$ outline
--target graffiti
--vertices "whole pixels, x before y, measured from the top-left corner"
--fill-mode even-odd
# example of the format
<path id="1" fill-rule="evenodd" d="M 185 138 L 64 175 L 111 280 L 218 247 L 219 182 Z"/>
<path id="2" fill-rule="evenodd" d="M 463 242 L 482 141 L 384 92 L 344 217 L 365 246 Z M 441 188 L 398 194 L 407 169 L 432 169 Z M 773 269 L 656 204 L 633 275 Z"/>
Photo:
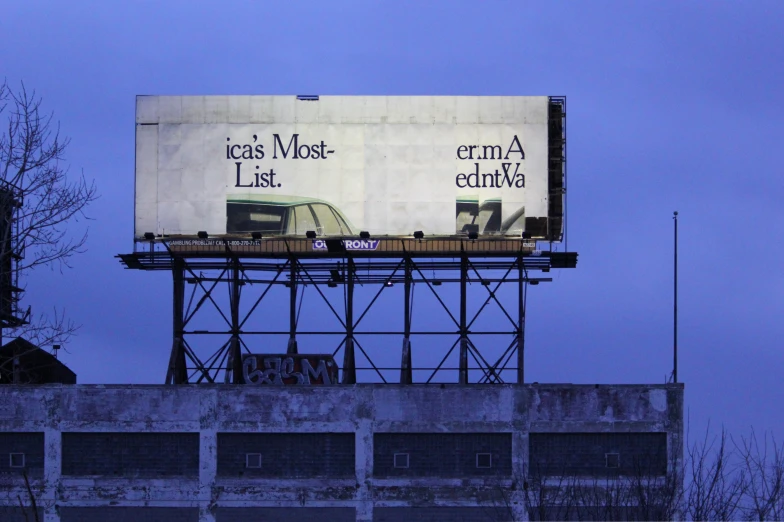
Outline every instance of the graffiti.
<path id="1" fill-rule="evenodd" d="M 337 367 L 331 355 L 270 355 L 248 354 L 243 357 L 242 366 L 244 383 L 260 385 L 266 384 L 273 385 L 328 385 L 337 383 Z"/>

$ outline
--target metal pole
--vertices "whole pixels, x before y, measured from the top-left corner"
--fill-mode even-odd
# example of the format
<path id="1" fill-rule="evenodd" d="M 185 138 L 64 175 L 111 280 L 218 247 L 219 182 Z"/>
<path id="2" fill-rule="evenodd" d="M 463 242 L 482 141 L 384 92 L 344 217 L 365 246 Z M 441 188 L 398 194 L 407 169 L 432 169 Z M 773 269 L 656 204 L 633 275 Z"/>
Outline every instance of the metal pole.
<path id="1" fill-rule="evenodd" d="M 674 211 L 673 215 L 674 225 L 674 291 L 673 322 L 673 379 L 674 383 L 678 383 L 678 349 L 677 342 L 678 338 L 677 334 L 678 320 L 677 304 L 678 300 L 678 212 Z"/>
<path id="2" fill-rule="evenodd" d="M 466 303 L 467 305 L 467 286 L 468 268 L 466 255 L 463 253 L 461 257 L 460 303 L 460 340 L 459 363 L 459 384 L 468 384 L 468 341 Z"/>
<path id="3" fill-rule="evenodd" d="M 400 380 L 400 384 L 412 384 L 412 369 L 410 335 L 411 329 L 411 301 L 412 271 L 410 258 L 406 257 L 405 262 L 404 301 L 404 335 L 402 351 L 402 358 Z"/>
<path id="4" fill-rule="evenodd" d="M 344 351 L 343 376 L 342 384 L 356 384 L 356 368 L 354 348 L 353 330 L 354 326 L 353 319 L 354 266 L 353 258 L 349 257 L 347 263 L 347 279 L 346 283 L 347 287 L 346 304 L 346 341 Z"/>
<path id="5" fill-rule="evenodd" d="M 240 334 L 239 317 L 240 287 L 240 273 L 239 260 L 235 258 L 232 262 L 232 273 L 230 297 L 231 301 L 231 330 L 232 334 L 229 348 L 231 353 L 229 357 L 232 381 L 233 383 L 238 384 L 242 382 L 242 370 Z M 229 373 L 227 370 L 226 378 L 227 382 L 229 378 Z"/>
<path id="6" fill-rule="evenodd" d="M 296 259 L 292 256 L 290 259 L 290 330 L 289 335 L 290 335 L 287 348 L 287 354 L 298 354 L 298 349 L 296 337 L 296 313 L 297 297 L 296 272 L 297 264 Z"/>
<path id="7" fill-rule="evenodd" d="M 183 384 L 187 382 L 187 371 L 185 361 L 185 355 L 183 343 L 184 327 L 184 261 L 180 258 L 173 258 L 173 338 L 172 349 L 165 384 Z"/>
<path id="8" fill-rule="evenodd" d="M 518 313 L 517 336 L 517 384 L 524 384 L 524 341 L 525 319 L 525 293 L 526 289 L 524 281 L 523 259 L 521 254 L 518 258 Z"/>

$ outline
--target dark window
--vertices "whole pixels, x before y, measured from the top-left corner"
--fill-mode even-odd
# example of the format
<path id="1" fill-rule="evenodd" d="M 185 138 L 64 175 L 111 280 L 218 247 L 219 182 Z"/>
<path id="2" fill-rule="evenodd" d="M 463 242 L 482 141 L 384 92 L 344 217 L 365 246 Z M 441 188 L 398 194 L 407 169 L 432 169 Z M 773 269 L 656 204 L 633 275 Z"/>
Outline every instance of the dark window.
<path id="1" fill-rule="evenodd" d="M 511 475 L 511 454 L 512 438 L 511 433 L 375 433 L 374 438 L 374 477 L 408 476 L 459 477 L 495 475 Z M 399 454 L 408 454 L 408 467 L 399 467 Z"/>
<path id="2" fill-rule="evenodd" d="M 44 434 L 40 432 L 0 432 L 0 474 L 19 474 L 23 472 L 34 478 L 43 476 L 44 466 Z"/>
<path id="3" fill-rule="evenodd" d="M 356 509 L 352 507 L 226 507 L 218 506 L 214 515 L 216 522 L 300 522 L 304 521 L 325 522 L 356 522 Z"/>
<path id="4" fill-rule="evenodd" d="M 229 202 L 227 205 L 227 233 L 247 233 L 255 231 L 270 234 L 281 234 L 286 216 L 286 206 L 281 206 L 260 204 L 244 203 L 235 203 Z"/>
<path id="5" fill-rule="evenodd" d="M 132 507 L 110 506 L 99 506 L 95 507 L 60 507 L 60 522 L 186 522 L 199 522 L 199 509 L 182 507 Z"/>
<path id="6" fill-rule="evenodd" d="M 198 476 L 199 458 L 199 433 L 119 433 L 69 432 L 62 434 L 62 474 L 75 476 L 92 475 L 112 477 L 147 477 L 152 478 L 160 476 Z"/>
<path id="7" fill-rule="evenodd" d="M 218 433 L 218 475 L 224 477 L 270 477 L 293 478 L 320 477 L 351 477 L 355 475 L 355 433 Z M 259 467 L 249 466 L 249 455 L 258 455 Z"/>
<path id="8" fill-rule="evenodd" d="M 502 500 L 496 505 L 491 505 L 480 507 L 446 506 L 430 507 L 374 507 L 373 512 L 373 522 L 507 522 L 513 519 L 510 509 Z"/>
<path id="9" fill-rule="evenodd" d="M 530 433 L 529 438 L 529 455 L 530 465 L 529 472 L 532 476 L 543 475 L 551 475 L 600 476 L 609 474 L 616 475 L 664 475 L 667 471 L 667 433 L 636 432 L 638 433 Z"/>

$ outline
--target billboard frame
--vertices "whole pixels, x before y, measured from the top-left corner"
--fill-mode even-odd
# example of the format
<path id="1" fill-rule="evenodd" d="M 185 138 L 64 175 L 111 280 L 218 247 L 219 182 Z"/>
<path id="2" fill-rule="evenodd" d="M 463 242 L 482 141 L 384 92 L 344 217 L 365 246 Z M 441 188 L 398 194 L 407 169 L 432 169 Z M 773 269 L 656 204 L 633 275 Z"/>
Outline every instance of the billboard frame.
<path id="1" fill-rule="evenodd" d="M 547 96 L 548 101 L 547 140 L 547 179 L 548 211 L 546 217 L 527 217 L 525 228 L 521 239 L 526 239 L 549 243 L 567 241 L 566 228 L 566 96 Z M 139 243 L 143 245 L 151 241 L 157 242 L 194 241 L 207 238 L 209 230 L 191 234 L 179 234 L 175 235 L 148 231 L 140 232 L 134 224 L 134 251 Z M 266 243 L 280 241 L 285 241 L 295 244 L 304 236 L 280 235 L 265 236 L 261 234 L 239 233 L 214 235 L 220 241 L 232 241 L 238 244 L 245 241 Z M 463 234 L 430 236 L 447 241 L 459 241 L 467 238 L 488 241 L 498 240 L 507 241 L 516 239 L 514 235 L 482 236 L 477 237 L 467 233 Z M 278 253 L 281 249 L 273 246 L 269 248 L 255 248 L 244 252 L 254 257 L 266 257 L 270 251 Z M 374 239 L 382 241 L 391 241 L 414 238 L 415 231 L 411 231 L 411 235 L 375 235 Z M 357 236 L 328 236 L 323 239 L 353 240 Z M 199 251 L 194 243 L 187 251 L 196 255 Z M 429 243 L 433 254 L 438 255 L 434 243 Z M 154 125 L 158 124 L 137 122 L 137 126 Z M 204 253 L 209 254 L 214 250 L 206 247 Z M 138 195 L 135 185 L 135 200 Z M 318 96 L 307 98 L 318 100 Z M 135 206 L 135 215 L 138 210 Z"/>

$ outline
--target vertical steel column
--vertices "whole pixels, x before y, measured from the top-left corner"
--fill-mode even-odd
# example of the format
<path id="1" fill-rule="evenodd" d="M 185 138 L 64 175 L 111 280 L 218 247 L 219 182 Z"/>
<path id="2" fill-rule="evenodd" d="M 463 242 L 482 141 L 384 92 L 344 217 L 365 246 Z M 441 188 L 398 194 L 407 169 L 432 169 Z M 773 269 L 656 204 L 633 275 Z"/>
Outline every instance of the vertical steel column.
<path id="1" fill-rule="evenodd" d="M 287 350 L 287 354 L 298 354 L 298 347 L 296 337 L 296 325 L 297 319 L 296 315 L 297 295 L 297 287 L 296 283 L 297 273 L 297 262 L 293 255 L 290 259 L 290 329 Z"/>
<path id="2" fill-rule="evenodd" d="M 518 319 L 516 336 L 517 338 L 517 384 L 524 384 L 524 347 L 526 298 L 527 284 L 524 280 L 523 256 L 519 254 L 518 259 Z"/>
<path id="3" fill-rule="evenodd" d="M 231 328 L 231 338 L 229 348 L 230 352 L 228 358 L 229 366 L 226 373 L 225 382 L 229 382 L 230 377 L 233 383 L 238 384 L 242 382 L 242 370 L 240 334 L 239 315 L 240 289 L 241 285 L 239 259 L 233 258 L 232 263 L 230 290 Z"/>
<path id="4" fill-rule="evenodd" d="M 678 213 L 676 210 L 673 215 L 674 225 L 674 295 L 673 318 L 673 382 L 678 384 L 678 348 L 677 344 L 678 338 L 678 334 L 677 330 L 678 324 L 678 315 L 677 311 L 678 295 Z"/>
<path id="5" fill-rule="evenodd" d="M 460 303 L 460 340 L 459 363 L 459 384 L 468 384 L 468 343 L 467 316 L 466 310 L 467 298 L 467 289 L 468 267 L 467 258 L 464 251 L 461 255 Z"/>
<path id="6" fill-rule="evenodd" d="M 347 261 L 346 300 L 346 339 L 344 351 L 343 372 L 342 384 L 356 384 L 356 367 L 353 336 L 354 332 L 353 310 L 354 277 L 355 267 L 353 259 L 349 256 Z"/>
<path id="7" fill-rule="evenodd" d="M 187 382 L 187 373 L 183 338 L 184 332 L 184 262 L 182 258 L 176 257 L 173 260 L 173 338 L 172 349 L 165 384 L 183 384 Z"/>
<path id="8" fill-rule="evenodd" d="M 400 380 L 400 384 L 412 384 L 412 364 L 410 336 L 411 328 L 411 298 L 412 274 L 411 261 L 409 257 L 405 257 L 404 301 L 404 336 L 402 350 L 402 356 Z"/>

